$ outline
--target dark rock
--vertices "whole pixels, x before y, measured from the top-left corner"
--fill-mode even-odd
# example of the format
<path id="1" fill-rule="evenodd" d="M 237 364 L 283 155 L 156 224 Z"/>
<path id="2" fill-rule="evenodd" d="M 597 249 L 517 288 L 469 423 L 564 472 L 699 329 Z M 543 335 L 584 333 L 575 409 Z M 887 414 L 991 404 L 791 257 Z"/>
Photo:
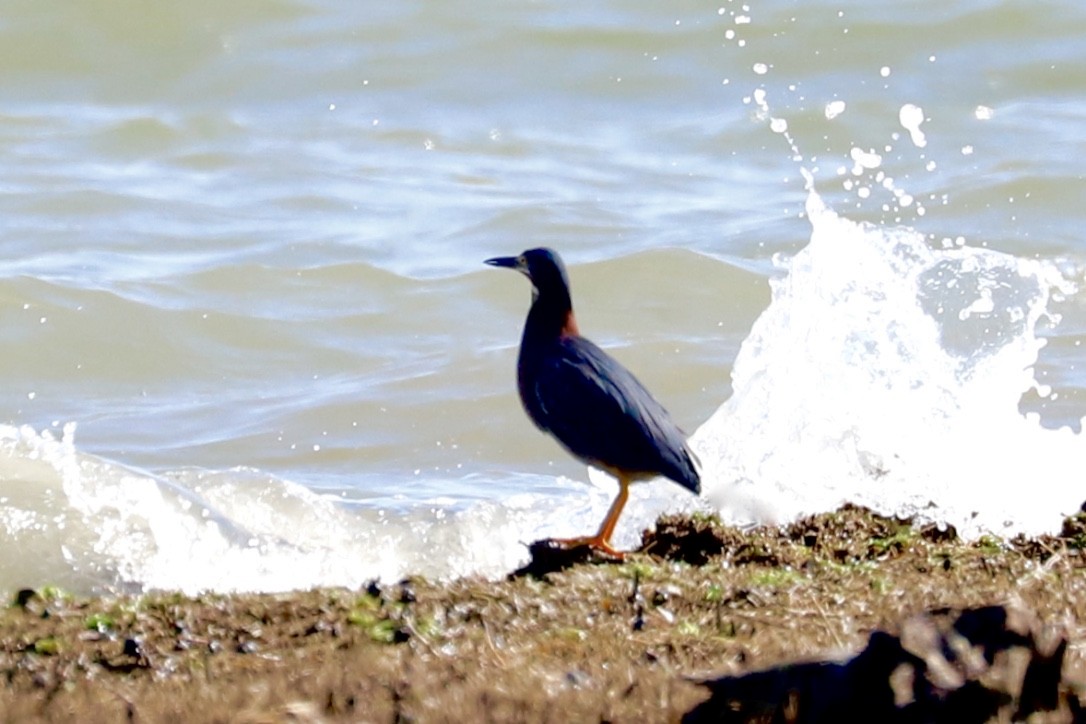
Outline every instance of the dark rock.
<path id="1" fill-rule="evenodd" d="M 586 545 L 567 546 L 553 539 L 543 539 L 529 544 L 530 561 L 512 573 L 509 578 L 528 576 L 540 578 L 550 573 L 558 572 L 580 564 L 614 563 L 622 560 Z"/>
<path id="2" fill-rule="evenodd" d="M 1061 675 L 1068 641 L 1043 628 L 1035 617 L 1023 611 L 997 605 L 970 609 L 938 609 L 903 622 L 898 633 L 875 631 L 862 651 L 848 661 L 800 663 L 747 674 L 700 681 L 710 692 L 710 697 L 685 715 L 683 722 L 789 722 L 793 724 L 817 724 L 847 721 L 866 721 L 899 724 L 950 722 L 1023 721 L 1037 713 L 1060 711 L 1071 721 L 1079 701 Z"/>

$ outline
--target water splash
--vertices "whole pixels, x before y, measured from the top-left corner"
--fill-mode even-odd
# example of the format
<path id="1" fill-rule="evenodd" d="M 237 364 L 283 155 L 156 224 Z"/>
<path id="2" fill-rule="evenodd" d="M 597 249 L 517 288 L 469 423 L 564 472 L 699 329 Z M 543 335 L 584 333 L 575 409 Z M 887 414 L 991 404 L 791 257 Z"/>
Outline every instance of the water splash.
<path id="1" fill-rule="evenodd" d="M 934 249 L 915 231 L 855 223 L 827 209 L 807 173 L 806 212 L 812 227 L 810 244 L 789 260 L 776 260 L 785 275 L 772 281 L 772 301 L 746 338 L 733 368 L 734 395 L 694 434 L 693 443 L 707 465 L 709 497 L 734 521 L 785 521 L 854 501 L 888 514 L 912 515 L 955 526 L 962 535 L 1033 533 L 1057 530 L 1064 515 L 1076 511 L 1086 495 L 1076 479 L 1086 453 L 1084 438 L 1068 429 L 1045 430 L 1036 416 L 1019 413 L 1021 395 L 1040 388 L 1031 371 L 1044 342 L 1035 335 L 1053 297 L 1073 291 L 1054 265 L 973 247 Z"/>
<path id="2" fill-rule="evenodd" d="M 693 444 L 704 464 L 706 496 L 733 522 L 780 522 L 854 501 L 888 514 L 912 515 L 953 525 L 966 536 L 1054 531 L 1085 497 L 1075 476 L 1086 451 L 1083 435 L 1041 427 L 1038 417 L 1019 413 L 1020 398 L 1029 390 L 1044 395 L 1031 370 L 1044 343 L 1036 334 L 1056 296 L 1075 292 L 1052 264 L 962 245 L 935 248 L 914 230 L 857 224 L 827 209 L 808 174 L 806 212 L 811 225 L 810 243 L 792 258 L 775 260 L 782 274 L 771 282 L 773 300 L 754 325 L 733 366 L 733 395 L 694 435 Z M 0 543 L 17 553 L 0 562 L 0 589 L 53 584 L 79 591 L 173 589 L 188 591 L 270 591 L 325 586 L 357 587 L 374 578 L 393 580 L 412 573 L 442 579 L 466 575 L 500 576 L 524 562 L 528 540 L 592 532 L 614 494 L 600 473 L 589 475 L 600 487 L 543 475 L 524 480 L 523 493 L 500 499 L 347 499 L 251 469 L 183 469 L 159 475 L 85 453 L 76 446 L 74 424 L 55 432 L 0 425 Z M 664 510 L 690 509 L 699 503 L 664 481 L 635 486 L 615 542 L 625 548 Z"/>

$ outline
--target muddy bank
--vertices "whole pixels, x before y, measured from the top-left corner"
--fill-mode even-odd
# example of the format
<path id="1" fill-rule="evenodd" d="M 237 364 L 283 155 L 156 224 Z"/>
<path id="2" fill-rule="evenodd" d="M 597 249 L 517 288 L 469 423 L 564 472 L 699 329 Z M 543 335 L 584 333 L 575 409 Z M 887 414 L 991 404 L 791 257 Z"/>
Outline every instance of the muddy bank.
<path id="1" fill-rule="evenodd" d="M 912 678 L 954 686 L 931 699 L 976 682 L 1019 677 L 988 699 L 1010 712 L 1018 706 L 1032 647 L 1049 665 L 1044 691 L 1056 693 L 1039 708 L 1055 708 L 1055 715 L 1034 715 L 1034 721 L 1069 721 L 1082 693 L 1086 610 L 1086 526 L 1082 517 L 1069 520 L 1061 536 L 962 543 L 951 530 L 923 527 L 850 507 L 779 528 L 740 532 L 707 519 L 665 518 L 644 538 L 640 551 L 622 562 L 546 560 L 543 568 L 497 582 L 467 579 L 442 584 L 416 579 L 360 591 L 326 590 L 278 594 L 187 597 L 163 592 L 132 598 L 74 599 L 57 590 L 21 591 L 0 614 L 0 712 L 4 721 L 570 721 L 676 722 L 694 710 L 735 721 L 817 721 L 815 701 L 802 702 L 801 687 L 773 667 L 829 658 L 842 664 L 879 641 L 877 630 L 914 648 L 903 631 L 939 650 L 962 649 L 941 664 L 912 650 Z M 986 665 L 965 651 L 972 643 L 952 636 L 961 609 L 998 606 L 1010 616 L 991 636 L 1019 635 L 999 656 L 1018 656 L 1016 673 Z M 735 677 L 768 670 L 776 686 L 727 688 Z M 909 683 L 894 706 L 905 712 L 910 691 L 925 691 Z M 743 701 L 734 692 L 761 692 Z"/>

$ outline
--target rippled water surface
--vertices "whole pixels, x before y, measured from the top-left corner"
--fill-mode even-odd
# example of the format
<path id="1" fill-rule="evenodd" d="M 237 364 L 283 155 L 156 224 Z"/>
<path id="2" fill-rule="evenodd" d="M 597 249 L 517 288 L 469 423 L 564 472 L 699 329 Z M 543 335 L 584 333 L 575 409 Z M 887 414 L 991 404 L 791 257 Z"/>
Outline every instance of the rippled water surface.
<path id="1" fill-rule="evenodd" d="M 0 586 L 271 588 L 359 583 L 375 576 L 500 574 L 524 557 L 523 540 L 593 529 L 610 493 L 526 420 L 515 396 L 513 366 L 530 289 L 522 277 L 482 266 L 482 259 L 545 244 L 561 251 L 569 266 L 581 329 L 634 370 L 693 438 L 706 464 L 706 496 L 698 502 L 670 483 L 639 486 L 617 538 L 627 546 L 659 510 L 711 506 L 733 521 L 780 520 L 854 499 L 891 512 L 919 512 L 973 532 L 1051 529 L 1086 496 L 1080 478 L 1086 383 L 1082 368 L 1086 87 L 1086 7 L 1077 2 L 619 2 L 346 3 L 316 0 L 162 3 L 103 0 L 51 5 L 15 0 L 0 19 L 0 419 Z"/>

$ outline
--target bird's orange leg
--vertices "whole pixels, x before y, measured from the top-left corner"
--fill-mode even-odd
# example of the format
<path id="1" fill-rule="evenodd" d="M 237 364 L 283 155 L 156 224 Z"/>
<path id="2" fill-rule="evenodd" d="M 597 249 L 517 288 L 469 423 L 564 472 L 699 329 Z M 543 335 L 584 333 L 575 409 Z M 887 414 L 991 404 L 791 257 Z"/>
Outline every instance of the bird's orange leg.
<path id="1" fill-rule="evenodd" d="M 587 546 L 619 559 L 624 559 L 626 554 L 611 547 L 610 540 L 622 511 L 628 499 L 628 490 L 630 482 L 624 477 L 619 477 L 619 491 L 597 533 L 593 536 L 580 537 L 568 539 L 555 539 L 554 542 L 566 548 L 572 548 L 580 546 Z"/>

